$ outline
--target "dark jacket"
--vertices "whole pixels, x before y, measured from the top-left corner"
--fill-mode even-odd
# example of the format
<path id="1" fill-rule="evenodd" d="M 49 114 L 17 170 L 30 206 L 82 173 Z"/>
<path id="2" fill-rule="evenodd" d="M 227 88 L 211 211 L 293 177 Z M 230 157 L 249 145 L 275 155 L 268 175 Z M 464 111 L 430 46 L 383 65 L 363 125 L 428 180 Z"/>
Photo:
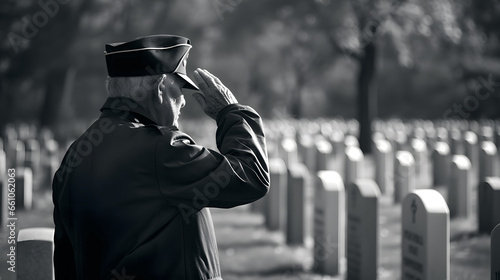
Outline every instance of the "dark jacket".
<path id="1" fill-rule="evenodd" d="M 218 115 L 217 122 L 216 143 L 220 153 L 198 145 L 187 135 L 174 127 L 161 127 L 153 122 L 146 111 L 130 99 L 122 98 L 109 98 L 103 107 L 101 117 L 89 127 L 87 131 L 72 144 L 53 180 L 53 191 L 55 234 L 55 252 L 54 259 L 56 279 L 135 279 L 221 279 L 217 247 L 211 215 L 207 207 L 229 208 L 254 201 L 265 195 L 269 186 L 268 162 L 262 123 L 259 115 L 250 107 L 237 104 L 226 106 Z"/>

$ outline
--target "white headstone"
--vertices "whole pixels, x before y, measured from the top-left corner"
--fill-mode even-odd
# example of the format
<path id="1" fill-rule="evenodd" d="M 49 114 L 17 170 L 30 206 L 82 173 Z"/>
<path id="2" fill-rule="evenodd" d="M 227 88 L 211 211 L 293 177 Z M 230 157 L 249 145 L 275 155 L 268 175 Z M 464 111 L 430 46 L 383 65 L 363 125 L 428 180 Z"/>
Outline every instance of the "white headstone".
<path id="1" fill-rule="evenodd" d="M 298 149 L 300 161 L 301 162 L 310 170 L 311 174 L 315 174 L 314 173 L 316 169 L 315 165 L 316 163 L 316 157 L 315 142 L 313 136 L 312 136 L 308 134 L 301 134 L 298 141 Z"/>
<path id="2" fill-rule="evenodd" d="M 436 131 L 436 136 L 438 141 L 446 142 L 447 144 L 448 140 L 448 130 L 444 127 L 438 127 Z"/>
<path id="3" fill-rule="evenodd" d="M 316 152 L 315 150 L 316 159 L 315 166 L 314 164 L 315 169 L 313 174 L 315 174 L 319 171 L 324 170 L 328 170 L 330 165 L 329 163 L 333 148 L 329 141 L 326 140 L 322 138 L 315 141 L 315 146 Z"/>
<path id="4" fill-rule="evenodd" d="M 380 192 L 376 183 L 370 179 L 359 179 L 351 185 L 348 197 L 347 224 L 347 247 L 346 251 L 347 257 L 347 279 L 371 279 L 377 275 L 378 265 L 378 199 Z"/>
<path id="5" fill-rule="evenodd" d="M 396 133 L 393 128 L 389 127 L 387 127 L 385 131 L 385 135 L 388 142 L 389 141 L 391 145 L 394 154 L 395 154 L 397 147 L 397 143 L 395 139 L 396 139 Z"/>
<path id="6" fill-rule="evenodd" d="M 484 181 L 479 184 L 478 189 L 478 231 L 481 233 L 490 233 L 496 225 L 500 223 L 500 177 L 487 177 Z"/>
<path id="7" fill-rule="evenodd" d="M 491 280 L 500 280 L 500 224 L 499 224 L 495 226 L 491 233 L 490 247 L 491 249 L 491 264 L 490 268 L 491 272 Z"/>
<path id="8" fill-rule="evenodd" d="M 341 131 L 337 129 L 338 130 L 333 130 L 331 135 L 330 136 L 330 141 L 332 144 L 333 148 L 333 152 L 336 156 L 341 155 L 344 153 L 345 148 L 344 139 L 344 135 Z"/>
<path id="9" fill-rule="evenodd" d="M 468 125 L 469 130 L 470 130 L 476 133 L 478 133 L 480 129 L 479 123 L 475 120 L 471 120 L 468 122 L 469 126 Z"/>
<path id="10" fill-rule="evenodd" d="M 375 180 L 380 189 L 381 192 L 385 194 L 392 194 L 394 190 L 394 182 L 393 178 L 394 170 L 394 164 L 393 153 L 392 148 L 390 142 L 384 139 L 381 139 L 374 142 L 375 146 L 374 152 L 375 160 Z"/>
<path id="11" fill-rule="evenodd" d="M 440 279 L 449 280 L 450 276 L 450 249 L 449 242 L 450 238 L 449 219 L 449 211 L 446 202 L 438 191 L 430 189 L 420 189 L 408 194 L 405 198 L 402 205 L 402 279 Z"/>
<path id="12" fill-rule="evenodd" d="M 395 139 L 396 146 L 395 151 L 405 151 L 409 150 L 408 147 L 408 145 L 407 136 L 405 132 L 400 130 L 397 130 L 395 136 L 396 136 Z"/>
<path id="13" fill-rule="evenodd" d="M 6 178 L 7 175 L 4 173 L 7 173 L 7 163 L 6 152 L 5 154 L 4 150 L 0 149 L 0 171 L 1 169 L 0 176 L 0 180 L 4 178 Z"/>
<path id="14" fill-rule="evenodd" d="M 16 150 L 15 154 L 16 154 L 15 166 L 16 168 L 20 168 L 25 167 L 25 145 L 23 141 L 22 140 L 18 140 L 16 143 Z"/>
<path id="15" fill-rule="evenodd" d="M 352 135 L 356 135 L 359 130 L 359 124 L 357 120 L 351 119 L 347 121 L 346 120 L 347 127 L 345 128 L 347 128 L 346 132 Z"/>
<path id="16" fill-rule="evenodd" d="M 413 156 L 410 152 L 406 151 L 398 151 L 396 154 L 394 176 L 394 203 L 401 203 L 403 199 L 407 194 L 416 189 L 415 166 L 415 162 Z"/>
<path id="17" fill-rule="evenodd" d="M 357 138 L 353 135 L 346 135 L 344 141 L 345 147 L 359 147 L 359 142 Z"/>
<path id="18" fill-rule="evenodd" d="M 308 175 L 308 170 L 303 164 L 297 163 L 288 166 L 288 177 L 287 208 L 286 231 L 286 243 L 289 245 L 304 245 L 306 236 L 305 227 L 306 203 L 306 183 Z"/>
<path id="19" fill-rule="evenodd" d="M 481 143 L 480 155 L 479 174 L 479 182 L 484 181 L 486 177 L 498 176 L 499 175 L 497 159 L 497 151 L 496 147 L 494 143 L 490 141 L 485 141 Z"/>
<path id="20" fill-rule="evenodd" d="M 19 139 L 24 140 L 28 139 L 30 135 L 30 128 L 28 124 L 24 123 L 20 123 L 18 126 L 18 135 Z"/>
<path id="21" fill-rule="evenodd" d="M 500 149 L 500 125 L 497 125 L 495 135 L 495 144 L 497 145 L 497 149 Z"/>
<path id="22" fill-rule="evenodd" d="M 465 154 L 469 159 L 471 161 L 472 177 L 472 182 L 473 186 L 478 184 L 479 158 L 479 147 L 477 135 L 473 132 L 472 131 L 468 131 L 464 133 L 464 142 Z"/>
<path id="23" fill-rule="evenodd" d="M 54 139 L 46 139 L 44 143 L 44 148 L 47 153 L 49 157 L 56 157 L 59 150 L 59 143 Z"/>
<path id="24" fill-rule="evenodd" d="M 53 257 L 54 247 L 53 237 L 54 235 L 54 229 L 50 228 L 29 228 L 19 230 L 17 248 L 17 280 L 50 280 L 54 279 Z"/>
<path id="25" fill-rule="evenodd" d="M 34 139 L 29 139 L 26 144 L 26 157 L 25 161 L 26 163 L 26 167 L 30 167 L 34 170 L 38 168 L 40 163 L 40 146 L 38 140 Z"/>
<path id="26" fill-rule="evenodd" d="M 422 182 L 423 181 L 427 178 L 426 174 L 428 163 L 428 152 L 427 145 L 424 140 L 423 140 L 419 138 L 415 138 L 411 140 L 411 151 L 413 156 L 415 160 L 415 171 L 417 179 Z"/>
<path id="27" fill-rule="evenodd" d="M 280 157 L 286 161 L 284 162 L 288 165 L 293 164 L 298 162 L 298 154 L 296 141 L 292 138 L 287 137 L 282 140 L 280 147 Z"/>
<path id="28" fill-rule="evenodd" d="M 7 126 L 5 130 L 6 137 L 4 145 L 4 149 L 6 154 L 7 160 L 7 165 L 13 167 L 15 167 L 16 162 L 16 152 L 17 134 L 16 130 L 11 126 Z"/>
<path id="29" fill-rule="evenodd" d="M 426 137 L 426 133 L 424 129 L 425 128 L 420 127 L 415 127 L 413 131 L 413 138 L 420 139 L 424 140 L 424 142 Z"/>
<path id="30" fill-rule="evenodd" d="M 349 184 L 353 183 L 356 179 L 361 178 L 362 174 L 361 175 L 364 157 L 360 148 L 356 146 L 346 146 L 346 150 L 345 153 L 346 157 L 345 166 L 345 174 L 344 176 L 345 186 L 349 186 Z"/>
<path id="31" fill-rule="evenodd" d="M 6 156 L 4 151 L 0 149 L 0 227 L 1 227 L 0 231 L 1 231 L 5 230 L 5 227 L 7 219 L 7 214 L 8 208 L 7 210 L 8 178 L 9 178 L 7 174 L 8 174 L 6 164 Z"/>
<path id="32" fill-rule="evenodd" d="M 374 143 L 379 140 L 385 140 L 385 137 L 383 133 L 379 131 L 376 131 L 372 133 L 372 140 Z"/>
<path id="33" fill-rule="evenodd" d="M 433 186 L 443 186 L 447 184 L 449 178 L 451 158 L 450 151 L 448 144 L 444 142 L 440 141 L 436 142 L 434 150 L 432 154 L 433 174 Z"/>
<path id="34" fill-rule="evenodd" d="M 434 147 L 437 140 L 437 132 L 432 123 L 429 124 L 429 125 L 425 127 L 426 138 L 425 138 L 427 145 L 428 143 L 429 151 L 431 148 L 429 147 Z"/>
<path id="35" fill-rule="evenodd" d="M 450 217 L 459 217 L 468 218 L 472 213 L 472 195 L 471 174 L 471 162 L 465 155 L 454 155 L 452 158 L 451 174 L 448 186 L 448 198 L 447 200 L 450 212 Z"/>
<path id="36" fill-rule="evenodd" d="M 277 157 L 279 156 L 278 149 L 279 151 L 278 144 L 278 138 L 275 134 L 271 134 L 268 129 L 267 131 L 266 129 L 266 145 L 269 157 Z"/>
<path id="37" fill-rule="evenodd" d="M 42 146 L 45 146 L 45 143 L 48 141 L 46 140 L 53 139 L 54 137 L 53 132 L 49 129 L 45 127 L 41 129 L 40 130 L 39 135 L 39 139 L 42 144 Z"/>
<path id="38" fill-rule="evenodd" d="M 481 143 L 486 141 L 493 142 L 494 140 L 494 131 L 492 127 L 488 126 L 482 126 L 480 130 L 480 141 Z"/>
<path id="39" fill-rule="evenodd" d="M 16 209 L 27 209 L 27 210 L 31 209 L 32 205 L 33 181 L 33 176 L 31 168 L 17 168 L 16 171 L 15 194 L 16 200 L 15 198 L 16 204 Z"/>
<path id="40" fill-rule="evenodd" d="M 327 137 L 332 133 L 333 129 L 332 124 L 328 121 L 321 123 L 320 128 L 321 126 L 320 131 L 322 136 Z"/>
<path id="41" fill-rule="evenodd" d="M 462 155 L 465 154 L 465 150 L 463 145 L 462 134 L 460 130 L 456 128 L 455 128 L 450 131 L 450 146 L 451 154 L 454 155 L 458 154 Z"/>
<path id="42" fill-rule="evenodd" d="M 30 168 L 32 170 L 33 174 L 34 186 L 38 187 L 39 185 L 40 174 L 41 168 L 41 156 L 40 145 L 37 139 L 29 139 L 26 143 L 26 151 L 25 166 Z"/>
<path id="43" fill-rule="evenodd" d="M 284 230 L 286 214 L 286 201 L 287 179 L 287 170 L 284 160 L 277 158 L 271 158 L 269 161 L 270 181 L 271 185 L 266 200 L 268 204 L 265 208 L 267 210 L 265 217 L 267 227 L 271 230 Z"/>
<path id="44" fill-rule="evenodd" d="M 326 275 L 335 275 L 339 274 L 339 268 L 341 260 L 343 256 L 345 216 L 344 195 L 344 187 L 341 176 L 335 171 L 319 171 L 317 175 L 315 195 L 314 228 L 314 249 L 313 258 L 315 262 L 314 266 L 319 273 Z"/>
<path id="45" fill-rule="evenodd" d="M 51 189 L 53 177 L 60 163 L 61 159 L 59 159 L 58 153 L 59 149 L 59 145 L 57 141 L 53 139 L 44 139 L 44 149 L 43 153 L 45 158 L 43 165 L 42 163 L 43 173 L 42 186 L 46 189 Z M 47 135 L 51 135 L 47 132 L 45 133 L 46 137 L 48 137 Z"/>

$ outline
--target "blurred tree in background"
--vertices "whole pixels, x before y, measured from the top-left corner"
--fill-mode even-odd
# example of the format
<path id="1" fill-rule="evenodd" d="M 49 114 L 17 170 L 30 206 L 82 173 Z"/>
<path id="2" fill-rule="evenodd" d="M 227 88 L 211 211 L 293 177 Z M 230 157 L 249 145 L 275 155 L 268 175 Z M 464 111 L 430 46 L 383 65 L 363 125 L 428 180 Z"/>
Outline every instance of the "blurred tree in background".
<path id="1" fill-rule="evenodd" d="M 40 110 L 39 121 L 41 125 L 52 125 L 57 119 L 57 112 L 62 103 L 64 91 L 70 89 L 73 70 L 71 55 L 74 41 L 78 38 L 80 20 L 90 5 L 90 1 L 76 0 L 68 3 L 52 1 L 43 2 L 25 1 L 2 1 L 1 6 L 2 30 L 2 53 L 0 62 L 2 75 L 0 82 L 2 106 L 2 120 L 9 121 L 15 118 L 17 112 L 29 112 L 33 110 Z"/>
<path id="2" fill-rule="evenodd" d="M 125 41 L 141 36 L 161 33 L 182 35 L 190 38 L 194 46 L 187 67 L 191 71 L 200 66 L 214 72 L 237 96 L 240 102 L 252 105 L 266 117 L 285 117 L 308 118 L 341 116 L 347 118 L 357 118 L 360 122 L 360 141 L 365 152 L 369 149 L 370 122 L 374 118 L 431 118 L 456 117 L 465 118 L 498 117 L 498 93 L 493 92 L 498 85 L 484 86 L 485 81 L 499 81 L 499 2 L 492 0 L 392 0 L 305 0 L 246 1 L 242 0 L 177 0 L 173 1 L 105 0 L 5 0 L 0 3 L 1 42 L 0 47 L 0 125 L 19 120 L 34 122 L 44 126 L 76 127 L 79 122 L 83 126 L 99 115 L 99 109 L 106 97 L 104 86 L 106 67 L 103 52 L 105 43 Z M 480 100 L 478 107 L 461 115 L 452 110 L 457 106 L 473 107 L 465 103 L 481 86 L 493 90 L 486 100 Z M 200 109 L 188 95 L 188 104 L 183 115 L 192 118 L 203 116 Z"/>

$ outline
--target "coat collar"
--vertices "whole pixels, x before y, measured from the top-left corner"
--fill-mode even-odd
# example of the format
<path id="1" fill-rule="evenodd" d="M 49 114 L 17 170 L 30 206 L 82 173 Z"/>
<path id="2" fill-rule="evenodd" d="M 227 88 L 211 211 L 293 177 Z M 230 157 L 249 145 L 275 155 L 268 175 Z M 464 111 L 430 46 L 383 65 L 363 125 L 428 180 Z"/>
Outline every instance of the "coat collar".
<path id="1" fill-rule="evenodd" d="M 132 122 L 140 122 L 146 125 L 158 125 L 153 119 L 147 110 L 142 106 L 130 98 L 118 97 L 113 98 L 108 98 L 103 105 L 100 110 L 102 112 L 101 117 L 117 117 L 121 119 L 125 119 Z"/>

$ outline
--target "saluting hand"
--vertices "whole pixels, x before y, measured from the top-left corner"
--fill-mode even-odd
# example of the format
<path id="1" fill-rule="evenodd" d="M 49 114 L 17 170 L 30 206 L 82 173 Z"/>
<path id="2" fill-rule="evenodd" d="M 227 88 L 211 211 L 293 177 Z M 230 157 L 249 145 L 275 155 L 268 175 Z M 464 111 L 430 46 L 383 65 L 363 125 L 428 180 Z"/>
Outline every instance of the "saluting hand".
<path id="1" fill-rule="evenodd" d="M 194 77 L 195 81 L 200 89 L 201 93 L 199 92 L 194 93 L 194 97 L 208 116 L 215 120 L 220 110 L 226 106 L 232 104 L 238 103 L 235 97 L 229 89 L 225 86 L 222 83 L 218 78 L 206 70 L 198 68 L 194 72 Z"/>

